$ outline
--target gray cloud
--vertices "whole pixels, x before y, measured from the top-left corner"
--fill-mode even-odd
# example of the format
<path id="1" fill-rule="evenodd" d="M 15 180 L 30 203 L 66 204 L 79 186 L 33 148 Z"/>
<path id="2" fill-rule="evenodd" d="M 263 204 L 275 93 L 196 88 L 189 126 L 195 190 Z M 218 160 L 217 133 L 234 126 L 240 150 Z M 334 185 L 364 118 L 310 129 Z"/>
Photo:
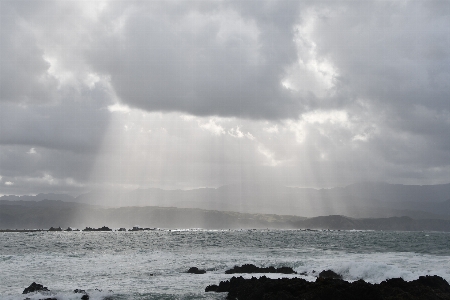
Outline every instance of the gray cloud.
<path id="1" fill-rule="evenodd" d="M 111 82 L 114 89 L 123 102 L 146 110 L 169 111 L 181 111 L 197 115 L 213 115 L 261 118 L 296 117 L 302 104 L 281 85 L 284 69 L 296 60 L 295 45 L 292 39 L 293 26 L 298 8 L 284 5 L 289 2 L 272 3 L 266 11 L 252 11 L 251 7 L 270 5 L 266 3 L 250 2 L 250 7 L 245 7 L 245 14 L 239 10 L 241 5 L 235 3 L 210 5 L 174 7 L 170 4 L 166 5 L 137 2 L 136 6 L 119 4 L 122 13 L 114 19 L 107 19 L 102 27 L 115 28 L 115 32 L 96 37 L 96 42 L 88 53 L 89 62 L 98 70 L 111 76 Z"/>
<path id="2" fill-rule="evenodd" d="M 450 75 L 449 21 L 448 14 L 436 13 L 436 6 L 442 6 L 442 1 L 416 1 L 396 2 L 372 1 L 374 2 L 340 3 L 335 6 L 314 10 L 315 24 L 313 34 L 319 56 L 329 58 L 339 71 L 339 87 L 350 92 L 349 96 L 357 97 L 375 102 L 379 102 L 402 109 L 406 105 L 412 107 L 417 104 L 438 109 L 448 109 L 448 90 Z M 448 12 L 450 7 L 441 7 Z"/>
<path id="3" fill-rule="evenodd" d="M 65 100 L 64 104 L 52 105 L 42 105 L 20 106 L 14 105 L 10 103 L 0 104 L 0 126 L 1 130 L 0 141 L 0 145 L 26 145 L 32 147 L 42 147 L 52 149 L 59 149 L 67 151 L 82 152 L 95 152 L 102 140 L 103 135 L 108 126 L 109 114 L 106 108 L 102 104 L 99 97 L 96 101 L 82 100 Z"/>
<path id="4" fill-rule="evenodd" d="M 46 102 L 53 99 L 53 93 L 57 85 L 57 81 L 46 73 L 50 66 L 43 58 L 44 51 L 37 44 L 36 36 L 33 35 L 33 28 L 25 19 L 20 8 L 21 4 L 16 5 L 11 2 L 6 1 L 1 3 L 0 34 L 0 51 L 1 55 L 0 64 L 0 101 L 29 103 L 27 102 Z"/>
<path id="5" fill-rule="evenodd" d="M 450 69 L 450 6 L 444 1 L 297 2 L 293 1 L 200 1 L 178 2 L 156 1 L 55 2 L 47 1 L 2 1 L 1 6 L 0 59 L 0 192 L 29 193 L 45 191 L 81 191 L 98 185 L 186 187 L 213 186 L 243 180 L 261 179 L 302 186 L 329 186 L 345 184 L 360 180 L 376 180 L 405 183 L 442 183 L 450 180 L 450 118 L 449 95 Z"/>

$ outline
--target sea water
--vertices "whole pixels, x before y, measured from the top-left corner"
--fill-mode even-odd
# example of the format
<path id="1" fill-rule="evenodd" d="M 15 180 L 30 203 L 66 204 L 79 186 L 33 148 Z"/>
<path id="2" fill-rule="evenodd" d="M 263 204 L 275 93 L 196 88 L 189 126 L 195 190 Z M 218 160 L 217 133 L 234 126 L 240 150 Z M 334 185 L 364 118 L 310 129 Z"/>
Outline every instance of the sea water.
<path id="1" fill-rule="evenodd" d="M 450 282 L 450 233 L 432 232 L 335 231 L 273 230 L 192 230 L 160 230 L 137 232 L 60 232 L 0 233 L 0 299 L 25 299 L 22 290 L 33 282 L 47 286 L 52 292 L 51 296 L 61 300 L 80 299 L 80 294 L 73 294 L 74 289 L 85 289 L 93 299 L 225 299 L 225 294 L 204 291 L 206 286 L 228 279 L 236 275 L 228 275 L 224 272 L 234 266 L 250 263 L 262 267 L 291 267 L 301 275 L 265 274 L 269 278 L 290 277 L 301 277 L 313 282 L 320 271 L 330 269 L 342 275 L 345 280 L 351 281 L 362 279 L 376 284 L 388 278 L 401 277 L 409 281 L 424 275 L 438 275 Z M 199 275 L 185 273 L 191 267 L 205 269 L 208 273 Z M 264 274 L 241 274 L 245 278 L 258 277 Z M 26 295 L 31 299 L 43 298 L 43 294 Z"/>

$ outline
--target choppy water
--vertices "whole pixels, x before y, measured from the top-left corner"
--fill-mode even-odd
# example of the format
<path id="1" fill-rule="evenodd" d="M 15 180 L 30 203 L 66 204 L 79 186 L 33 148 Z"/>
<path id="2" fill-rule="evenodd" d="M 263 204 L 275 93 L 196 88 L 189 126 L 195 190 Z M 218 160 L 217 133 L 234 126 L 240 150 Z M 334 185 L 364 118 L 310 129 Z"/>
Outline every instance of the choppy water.
<path id="1" fill-rule="evenodd" d="M 225 270 L 237 265 L 252 263 L 258 266 L 290 266 L 299 273 L 306 272 L 308 276 L 270 274 L 266 277 L 302 277 L 308 280 L 315 280 L 313 271 L 331 269 L 343 275 L 346 280 L 362 279 L 375 283 L 394 277 L 401 277 L 407 280 L 417 279 L 420 275 L 438 275 L 450 282 L 450 234 L 433 232 L 328 231 L 272 230 L 237 230 L 227 231 L 181 230 L 177 231 L 160 230 L 141 232 L 50 232 L 28 233 L 0 233 L 0 299 L 23 299 L 22 290 L 34 281 L 48 287 L 58 299 L 80 299 L 71 292 L 76 288 L 88 290 L 92 299 L 136 299 L 224 299 L 225 295 L 203 292 L 207 285 L 216 284 L 233 276 L 224 274 Z M 185 273 L 192 265 L 207 270 L 207 274 L 197 275 Z M 243 277 L 259 276 L 259 274 L 248 274 Z M 40 295 L 33 295 L 30 299 L 38 299 Z"/>

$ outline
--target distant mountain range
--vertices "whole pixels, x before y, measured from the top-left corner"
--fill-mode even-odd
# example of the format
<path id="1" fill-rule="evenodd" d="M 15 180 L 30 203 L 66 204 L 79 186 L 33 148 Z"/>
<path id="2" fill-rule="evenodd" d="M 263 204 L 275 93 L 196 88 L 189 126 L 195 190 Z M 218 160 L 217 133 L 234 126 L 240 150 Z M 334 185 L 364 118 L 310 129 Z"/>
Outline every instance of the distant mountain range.
<path id="1" fill-rule="evenodd" d="M 0 197 L 0 202 L 1 200 L 18 201 L 32 201 L 53 200 L 59 200 L 69 202 L 76 202 L 75 197 L 66 194 L 44 193 L 39 193 L 41 194 L 33 195 L 24 195 L 20 196 L 14 195 L 5 195 Z"/>
<path id="2" fill-rule="evenodd" d="M 262 228 L 297 229 L 370 230 L 393 230 L 420 231 L 424 230 L 437 231 L 450 231 L 450 220 L 434 219 L 415 219 L 408 217 L 372 218 L 353 218 L 337 215 L 323 216 L 307 218 L 297 216 L 264 214 L 250 214 L 234 212 L 205 210 L 192 208 L 156 207 L 128 207 L 110 208 L 80 203 L 66 202 L 55 200 L 29 201 L 16 201 L 0 200 L 0 229 L 48 229 L 52 227 L 60 227 L 64 229 L 68 227 L 83 229 L 88 226 L 98 228 L 106 225 L 111 228 L 130 227 L 136 226 L 164 228 L 194 228 L 217 229 Z"/>
<path id="3" fill-rule="evenodd" d="M 325 215 L 344 215 L 356 218 L 377 218 L 409 216 L 415 219 L 450 219 L 450 184 L 432 185 L 405 185 L 369 182 L 353 184 L 345 187 L 339 187 L 327 189 L 319 189 L 288 187 L 267 182 L 261 183 L 244 182 L 240 184 L 228 185 L 217 188 L 202 188 L 190 190 L 166 190 L 155 188 L 131 190 L 98 190 L 75 197 L 63 194 L 39 194 L 35 196 L 1 196 L 0 200 L 28 201 L 51 200 L 58 200 L 115 207 L 132 206 L 156 206 L 163 207 L 196 208 L 211 210 L 266 214 L 291 215 L 310 217 Z"/>
<path id="4" fill-rule="evenodd" d="M 152 206 L 146 207 L 129 207 L 111 208 L 92 205 L 82 203 L 66 202 L 55 200 L 29 201 L 16 201 L 0 200 L 0 229 L 47 229 L 51 227 L 60 227 L 64 228 L 71 227 L 82 229 L 86 227 L 100 227 L 105 225 L 114 228 L 124 227 L 129 228 L 135 226 L 169 228 L 207 228 L 214 229 L 225 228 L 229 229 L 244 228 L 293 228 L 294 223 L 304 220 L 306 218 L 295 216 L 265 215 L 259 214 L 248 214 L 233 212 L 213 211 L 191 208 L 157 207 Z"/>

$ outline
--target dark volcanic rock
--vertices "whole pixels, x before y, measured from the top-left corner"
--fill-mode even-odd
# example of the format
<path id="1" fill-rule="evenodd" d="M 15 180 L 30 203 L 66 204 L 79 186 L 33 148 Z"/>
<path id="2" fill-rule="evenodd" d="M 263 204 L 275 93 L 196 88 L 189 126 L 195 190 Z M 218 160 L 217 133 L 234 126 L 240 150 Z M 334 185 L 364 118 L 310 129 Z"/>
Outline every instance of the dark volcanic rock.
<path id="1" fill-rule="evenodd" d="M 205 288 L 205 292 L 219 292 L 218 290 L 219 286 L 212 284 L 214 285 L 210 285 Z"/>
<path id="2" fill-rule="evenodd" d="M 43 286 L 43 285 L 33 282 L 29 287 L 25 288 L 22 294 L 26 294 L 30 293 L 43 291 L 45 292 L 49 292 L 48 288 Z"/>
<path id="3" fill-rule="evenodd" d="M 144 231 L 144 228 L 138 227 L 139 226 L 134 226 L 133 228 L 128 231 Z"/>
<path id="4" fill-rule="evenodd" d="M 152 231 L 157 229 L 155 228 L 143 228 L 135 226 L 133 228 L 128 231 Z"/>
<path id="5" fill-rule="evenodd" d="M 265 268 L 263 267 L 256 267 L 255 265 L 251 264 L 245 264 L 241 266 L 235 266 L 231 269 L 224 272 L 227 274 L 244 273 L 273 273 L 292 274 L 296 274 L 296 273 L 293 269 L 289 267 L 285 267 L 275 268 L 273 266 Z"/>
<path id="6" fill-rule="evenodd" d="M 338 279 L 342 279 L 342 276 L 339 274 L 338 274 L 331 270 L 325 270 L 319 273 L 319 278 L 325 278 Z"/>
<path id="7" fill-rule="evenodd" d="M 105 226 L 104 226 L 100 228 L 95 228 L 87 227 L 82 231 L 111 231 L 113 230 Z"/>
<path id="8" fill-rule="evenodd" d="M 392 279 L 387 280 L 379 284 L 373 284 L 360 280 L 350 283 L 341 279 L 323 278 L 317 278 L 315 282 L 309 282 L 301 278 L 296 278 L 270 279 L 263 276 L 257 280 L 257 278 L 245 279 L 241 277 L 233 277 L 228 281 L 223 281 L 218 285 L 210 285 L 204 291 L 224 292 L 228 292 L 227 299 L 252 300 L 267 299 L 265 300 L 286 299 L 325 300 L 331 299 L 338 300 L 429 300 L 450 300 L 450 286 L 445 280 L 438 276 L 425 276 L 411 282 L 407 282 L 400 278 Z"/>
<path id="9" fill-rule="evenodd" d="M 199 269 L 196 267 L 191 267 L 187 272 L 187 273 L 196 274 L 205 274 L 206 272 L 205 270 Z"/>
<path id="10" fill-rule="evenodd" d="M 34 281 L 29 287 L 24 289 L 23 294 L 33 293 L 38 292 L 42 292 L 46 293 L 51 291 L 46 287 L 40 284 L 36 284 Z M 76 289 L 72 292 L 83 294 L 80 299 L 83 300 L 89 300 L 89 296 L 86 292 L 85 290 L 77 289 Z M 57 300 L 57 298 L 53 298 L 48 297 L 50 298 L 39 298 L 39 300 Z M 26 298 L 23 300 L 31 300 L 30 298 Z"/>
<path id="11" fill-rule="evenodd" d="M 83 294 L 81 298 L 81 300 L 89 300 L 89 296 L 86 292 L 85 290 L 77 289 L 76 290 L 75 288 L 74 293 L 78 293 Z"/>
<path id="12" fill-rule="evenodd" d="M 96 229 L 99 231 L 112 231 L 112 229 L 108 228 L 110 227 L 104 226 L 103 227 Z"/>
<path id="13" fill-rule="evenodd" d="M 49 227 L 51 228 L 47 230 L 50 231 L 62 231 L 61 227 L 56 228 L 52 227 Z"/>
<path id="14" fill-rule="evenodd" d="M 25 288 L 22 294 L 25 294 L 39 292 L 50 292 L 47 287 L 44 287 L 43 285 L 33 282 L 29 287 Z M 39 298 L 39 300 L 58 300 L 55 298 Z M 26 298 L 25 300 L 30 300 L 30 298 Z"/>

